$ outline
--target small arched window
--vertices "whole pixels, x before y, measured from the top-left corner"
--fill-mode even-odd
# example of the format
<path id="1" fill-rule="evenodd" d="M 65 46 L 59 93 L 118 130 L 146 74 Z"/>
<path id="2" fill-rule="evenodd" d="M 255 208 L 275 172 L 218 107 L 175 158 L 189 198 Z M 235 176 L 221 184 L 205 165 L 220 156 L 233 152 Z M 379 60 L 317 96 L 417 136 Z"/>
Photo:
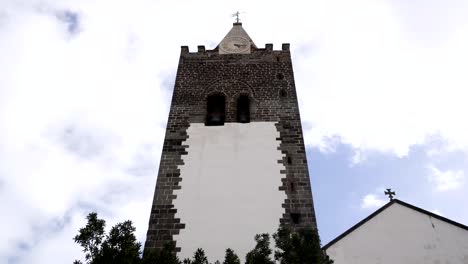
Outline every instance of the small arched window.
<path id="1" fill-rule="evenodd" d="M 207 112 L 206 123 L 204 123 L 208 126 L 220 126 L 224 125 L 225 119 L 225 97 L 222 95 L 213 95 L 208 97 L 207 102 Z"/>
<path id="2" fill-rule="evenodd" d="M 242 95 L 238 98 L 237 103 L 237 122 L 242 123 L 249 123 L 250 121 L 250 101 L 248 96 L 246 95 Z"/>

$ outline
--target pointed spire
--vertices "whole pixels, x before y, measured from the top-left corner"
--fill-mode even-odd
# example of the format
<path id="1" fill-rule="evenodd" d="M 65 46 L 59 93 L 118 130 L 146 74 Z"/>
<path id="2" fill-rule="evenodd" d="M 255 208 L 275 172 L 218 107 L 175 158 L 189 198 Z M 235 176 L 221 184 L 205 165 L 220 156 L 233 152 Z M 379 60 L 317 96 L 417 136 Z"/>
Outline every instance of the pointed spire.
<path id="1" fill-rule="evenodd" d="M 236 20 L 233 24 L 232 28 L 219 44 L 218 46 L 220 54 L 230 54 L 234 53 L 245 54 L 249 54 L 252 48 L 256 48 L 256 46 L 245 30 L 243 29 L 242 24 L 239 20 L 238 16 L 239 12 L 235 14 L 237 16 Z"/>

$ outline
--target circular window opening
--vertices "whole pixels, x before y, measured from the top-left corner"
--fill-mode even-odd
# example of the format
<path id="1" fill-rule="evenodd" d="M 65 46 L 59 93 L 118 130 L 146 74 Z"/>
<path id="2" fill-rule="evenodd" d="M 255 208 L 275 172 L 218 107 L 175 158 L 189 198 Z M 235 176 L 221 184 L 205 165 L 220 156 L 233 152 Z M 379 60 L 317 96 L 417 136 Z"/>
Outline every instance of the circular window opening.
<path id="1" fill-rule="evenodd" d="M 287 91 L 285 89 L 281 89 L 280 92 L 280 96 L 283 98 L 287 97 Z"/>
<path id="2" fill-rule="evenodd" d="M 282 73 L 278 73 L 277 75 L 277 79 L 282 80 L 284 79 L 284 75 Z"/>

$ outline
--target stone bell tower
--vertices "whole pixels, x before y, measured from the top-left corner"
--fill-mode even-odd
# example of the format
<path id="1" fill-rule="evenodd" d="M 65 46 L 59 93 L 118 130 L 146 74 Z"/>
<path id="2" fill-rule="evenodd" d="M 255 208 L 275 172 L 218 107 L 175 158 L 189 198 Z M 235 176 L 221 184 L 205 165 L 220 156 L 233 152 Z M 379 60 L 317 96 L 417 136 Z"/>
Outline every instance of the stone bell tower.
<path id="1" fill-rule="evenodd" d="M 265 48 L 258 48 L 243 28 L 241 23 L 237 22 L 214 50 L 205 50 L 205 46 L 198 46 L 197 52 L 190 52 L 187 46 L 182 46 L 155 191 L 145 246 L 145 250 L 162 248 L 166 242 L 175 242 L 179 258 L 192 257 L 196 248 L 203 248 L 210 261 L 223 260 L 226 248 L 232 248 L 243 260 L 248 251 L 255 247 L 254 235 L 260 233 L 274 233 L 281 223 L 294 227 L 316 226 L 310 182 L 294 80 L 289 44 L 283 44 L 281 50 L 274 50 L 272 44 L 266 44 Z"/>

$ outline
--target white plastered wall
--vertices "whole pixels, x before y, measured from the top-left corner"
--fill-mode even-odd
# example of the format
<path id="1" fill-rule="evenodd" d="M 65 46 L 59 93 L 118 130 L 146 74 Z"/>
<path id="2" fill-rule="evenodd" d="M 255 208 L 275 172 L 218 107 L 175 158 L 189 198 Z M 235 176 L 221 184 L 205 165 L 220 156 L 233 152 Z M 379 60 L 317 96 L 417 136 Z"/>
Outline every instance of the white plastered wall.
<path id="1" fill-rule="evenodd" d="M 395 203 L 357 229 L 350 233 L 327 249 L 328 254 L 335 264 L 454 264 L 468 264 L 468 231 L 453 225 L 399 204 Z"/>
<path id="2" fill-rule="evenodd" d="M 181 189 L 174 192 L 177 196 L 174 202 L 177 212 L 176 217 L 186 224 L 185 229 L 181 230 L 179 235 L 174 236 L 178 247 L 182 247 L 178 258 L 192 257 L 194 252 L 198 248 L 203 248 L 210 262 L 223 261 L 226 248 L 232 248 L 243 261 L 247 252 L 255 247 L 254 235 L 260 233 L 274 233 L 284 212 L 282 205 L 286 197 L 285 192 L 278 189 L 282 185 L 281 178 L 286 177 L 279 171 L 284 169 L 284 165 L 278 163 L 282 158 L 281 152 L 278 148 L 280 142 L 275 139 L 279 136 L 274 122 L 255 122 L 246 124 L 234 123 L 227 123 L 223 126 L 206 126 L 202 124 L 191 124 L 187 131 L 189 137 L 183 144 L 188 146 L 188 154 L 183 156 L 184 165 L 180 166 L 182 180 Z"/>

